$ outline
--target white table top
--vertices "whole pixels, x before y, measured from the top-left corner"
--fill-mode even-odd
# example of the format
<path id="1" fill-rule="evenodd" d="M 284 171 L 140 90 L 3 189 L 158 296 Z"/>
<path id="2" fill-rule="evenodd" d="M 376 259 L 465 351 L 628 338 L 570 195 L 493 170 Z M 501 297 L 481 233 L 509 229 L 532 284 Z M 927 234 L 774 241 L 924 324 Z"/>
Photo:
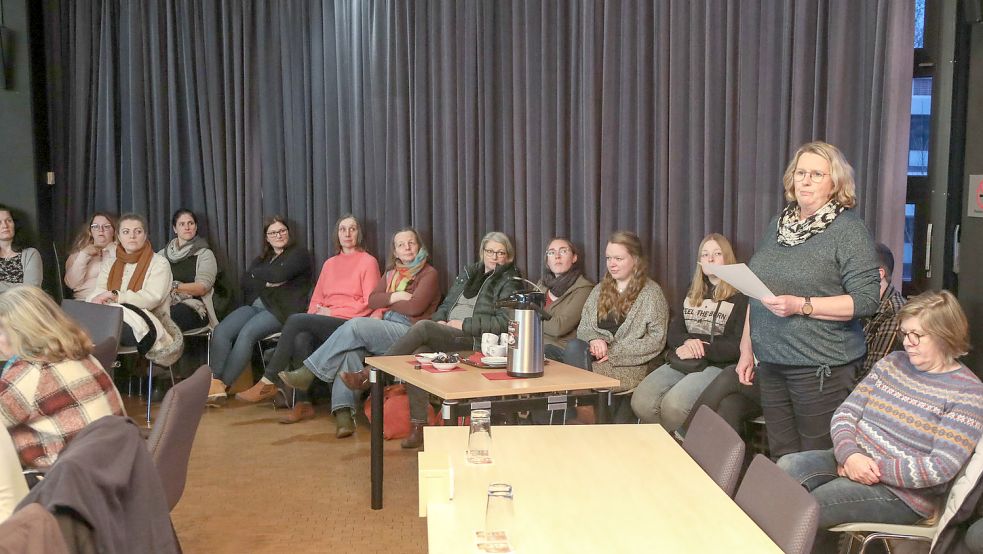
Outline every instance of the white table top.
<path id="1" fill-rule="evenodd" d="M 425 457 L 447 457 L 453 470 L 454 500 L 428 503 L 428 537 L 430 553 L 475 552 L 474 531 L 483 528 L 487 485 L 501 481 L 513 485 L 515 520 L 513 547 L 519 552 L 537 553 L 560 552 L 768 553 L 781 551 L 659 425 L 573 425 L 565 426 L 493 426 L 492 465 L 471 465 L 465 459 L 468 429 L 464 427 L 426 427 L 425 432 Z"/>

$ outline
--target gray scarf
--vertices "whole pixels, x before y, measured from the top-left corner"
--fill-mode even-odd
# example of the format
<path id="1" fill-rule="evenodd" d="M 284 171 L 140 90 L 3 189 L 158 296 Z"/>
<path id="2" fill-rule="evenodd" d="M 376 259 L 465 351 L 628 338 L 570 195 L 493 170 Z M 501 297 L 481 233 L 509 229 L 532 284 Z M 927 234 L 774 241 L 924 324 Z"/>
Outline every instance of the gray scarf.
<path id="1" fill-rule="evenodd" d="M 195 255 L 202 250 L 209 248 L 207 240 L 199 236 L 195 236 L 192 240 L 179 247 L 177 237 L 170 242 L 165 249 L 165 253 L 166 257 L 171 264 L 177 263 L 191 256 Z"/>

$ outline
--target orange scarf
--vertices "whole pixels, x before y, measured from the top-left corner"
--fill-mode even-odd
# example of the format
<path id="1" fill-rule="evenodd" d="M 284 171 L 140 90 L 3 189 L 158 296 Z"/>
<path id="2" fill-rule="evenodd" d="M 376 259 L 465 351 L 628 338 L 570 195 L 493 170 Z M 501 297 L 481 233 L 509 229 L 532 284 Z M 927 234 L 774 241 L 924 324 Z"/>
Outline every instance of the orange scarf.
<path id="1" fill-rule="evenodd" d="M 122 245 L 117 245 L 116 258 L 109 273 L 107 285 L 108 290 L 120 290 L 125 265 L 135 263 L 136 267 L 125 290 L 136 292 L 141 290 L 154 252 L 148 239 L 140 250 L 132 253 L 127 253 Z"/>

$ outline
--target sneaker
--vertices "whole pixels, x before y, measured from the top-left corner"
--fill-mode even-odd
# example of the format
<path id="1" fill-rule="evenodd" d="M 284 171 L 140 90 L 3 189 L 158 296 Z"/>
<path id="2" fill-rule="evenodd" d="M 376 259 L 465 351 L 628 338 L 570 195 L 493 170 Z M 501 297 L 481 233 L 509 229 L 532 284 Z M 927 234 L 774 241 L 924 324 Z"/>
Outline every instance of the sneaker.
<path id="1" fill-rule="evenodd" d="M 273 398 L 277 393 L 276 385 L 272 383 L 265 383 L 261 380 L 247 390 L 236 394 L 236 399 L 246 402 L 254 403 Z"/>

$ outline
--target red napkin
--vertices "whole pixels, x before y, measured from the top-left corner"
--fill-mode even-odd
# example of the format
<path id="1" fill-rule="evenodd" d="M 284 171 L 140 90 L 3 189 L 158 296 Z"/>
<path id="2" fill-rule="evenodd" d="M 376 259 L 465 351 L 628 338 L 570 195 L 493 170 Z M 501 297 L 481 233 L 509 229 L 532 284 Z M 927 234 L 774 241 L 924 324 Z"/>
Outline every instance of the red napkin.
<path id="1" fill-rule="evenodd" d="M 508 375 L 506 371 L 502 371 L 500 372 L 483 372 L 482 374 L 486 379 L 491 380 L 510 380 L 521 379 L 521 377 L 513 377 Z"/>
<path id="2" fill-rule="evenodd" d="M 421 367 L 422 370 L 432 373 L 445 373 L 461 371 L 467 371 L 459 366 L 453 369 L 449 370 L 440 370 L 435 368 L 431 365 Z"/>

